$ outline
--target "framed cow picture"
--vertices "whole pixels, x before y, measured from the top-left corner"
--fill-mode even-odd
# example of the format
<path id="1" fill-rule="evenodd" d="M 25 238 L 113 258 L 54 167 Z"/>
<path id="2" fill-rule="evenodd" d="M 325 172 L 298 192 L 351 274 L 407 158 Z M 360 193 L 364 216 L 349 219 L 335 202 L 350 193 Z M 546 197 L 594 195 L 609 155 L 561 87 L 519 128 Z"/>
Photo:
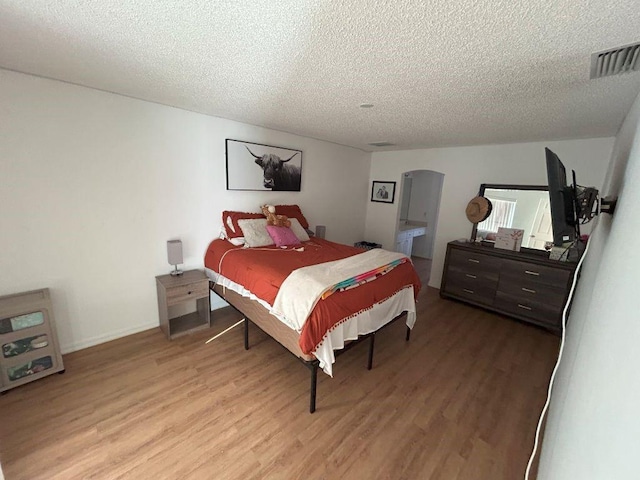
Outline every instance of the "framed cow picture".
<path id="1" fill-rule="evenodd" d="M 290 191 L 301 191 L 301 183 L 302 151 L 292 149 L 230 139 L 226 139 L 226 160 L 227 190 Z"/>

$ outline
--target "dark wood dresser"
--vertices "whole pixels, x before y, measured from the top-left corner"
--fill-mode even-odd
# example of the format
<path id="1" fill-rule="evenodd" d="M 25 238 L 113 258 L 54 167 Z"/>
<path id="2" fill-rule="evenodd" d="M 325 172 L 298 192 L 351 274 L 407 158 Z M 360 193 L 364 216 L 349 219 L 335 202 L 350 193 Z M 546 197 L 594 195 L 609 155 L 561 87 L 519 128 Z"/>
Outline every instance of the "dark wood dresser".
<path id="1" fill-rule="evenodd" d="M 444 298 L 455 299 L 544 327 L 557 333 L 562 331 L 562 311 L 571 286 L 576 263 L 551 260 L 542 255 L 497 249 L 463 241 L 455 241 L 448 244 L 440 295 Z"/>

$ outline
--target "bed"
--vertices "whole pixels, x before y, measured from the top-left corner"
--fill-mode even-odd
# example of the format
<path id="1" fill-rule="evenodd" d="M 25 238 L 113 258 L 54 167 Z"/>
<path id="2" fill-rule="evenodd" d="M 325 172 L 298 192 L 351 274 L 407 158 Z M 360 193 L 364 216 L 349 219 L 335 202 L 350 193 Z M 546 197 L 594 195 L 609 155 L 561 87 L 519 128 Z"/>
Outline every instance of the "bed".
<path id="1" fill-rule="evenodd" d="M 249 322 L 253 323 L 278 342 L 310 369 L 311 376 L 309 409 L 312 414 L 316 407 L 316 389 L 318 368 L 331 376 L 336 356 L 364 340 L 369 340 L 368 370 L 372 367 L 375 333 L 396 320 L 404 319 L 407 326 L 407 342 L 416 319 L 415 299 L 422 285 L 410 260 L 401 254 L 380 249 L 365 251 L 361 249 L 306 235 L 301 228 L 303 221 L 292 220 L 297 224 L 290 226 L 300 240 L 292 245 L 268 244 L 262 232 L 264 225 L 256 214 L 247 214 L 243 217 L 240 212 L 232 219 L 223 211 L 223 222 L 226 228 L 223 238 L 212 240 L 205 255 L 205 271 L 210 280 L 210 288 L 244 316 L 244 347 L 249 348 Z M 262 236 L 262 241 L 235 241 L 240 233 L 249 240 L 249 223 L 256 226 Z"/>

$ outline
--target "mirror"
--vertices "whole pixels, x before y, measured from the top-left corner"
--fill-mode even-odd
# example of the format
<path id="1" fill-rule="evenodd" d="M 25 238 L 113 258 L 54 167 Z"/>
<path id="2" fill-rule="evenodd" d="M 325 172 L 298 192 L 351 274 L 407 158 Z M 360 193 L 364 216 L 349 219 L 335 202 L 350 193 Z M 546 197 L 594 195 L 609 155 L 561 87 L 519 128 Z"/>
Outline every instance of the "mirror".
<path id="1" fill-rule="evenodd" d="M 548 186 L 481 184 L 479 195 L 488 198 L 491 202 L 493 207 L 490 215 L 486 220 L 473 226 L 471 241 L 486 242 L 492 243 L 495 239 L 495 235 L 500 227 L 509 228 L 516 228 L 524 230 L 522 247 L 537 250 L 549 250 L 553 242 L 553 237 Z"/>

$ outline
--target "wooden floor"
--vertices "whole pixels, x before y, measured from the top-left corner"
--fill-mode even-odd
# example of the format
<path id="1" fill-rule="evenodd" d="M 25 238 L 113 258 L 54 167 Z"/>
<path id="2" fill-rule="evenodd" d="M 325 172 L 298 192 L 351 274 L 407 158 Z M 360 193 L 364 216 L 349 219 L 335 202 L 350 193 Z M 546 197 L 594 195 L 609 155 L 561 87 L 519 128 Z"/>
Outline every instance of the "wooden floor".
<path id="1" fill-rule="evenodd" d="M 432 260 L 420 257 L 412 256 L 411 259 L 415 269 L 422 283 L 422 285 L 426 287 L 430 279 L 430 276 L 432 264 Z"/>
<path id="2" fill-rule="evenodd" d="M 206 346 L 204 341 L 236 320 L 236 313 L 216 314 L 213 329 L 168 342 L 158 328 L 64 356 L 66 371 L 13 390 L 0 398 L 0 460 L 7 480 L 32 479 L 453 479 L 522 479 L 559 341 L 546 331 L 438 297 L 436 289 L 424 289 L 420 299 L 418 320 L 409 343 L 404 342 L 405 327 L 400 321 L 377 335 L 374 369 L 366 371 L 367 346 L 364 342 L 337 359 L 334 378 L 319 375 L 317 412 L 308 414 L 308 370 L 278 344 L 254 328 L 251 332 L 251 349 L 244 352 L 241 326 Z"/>

